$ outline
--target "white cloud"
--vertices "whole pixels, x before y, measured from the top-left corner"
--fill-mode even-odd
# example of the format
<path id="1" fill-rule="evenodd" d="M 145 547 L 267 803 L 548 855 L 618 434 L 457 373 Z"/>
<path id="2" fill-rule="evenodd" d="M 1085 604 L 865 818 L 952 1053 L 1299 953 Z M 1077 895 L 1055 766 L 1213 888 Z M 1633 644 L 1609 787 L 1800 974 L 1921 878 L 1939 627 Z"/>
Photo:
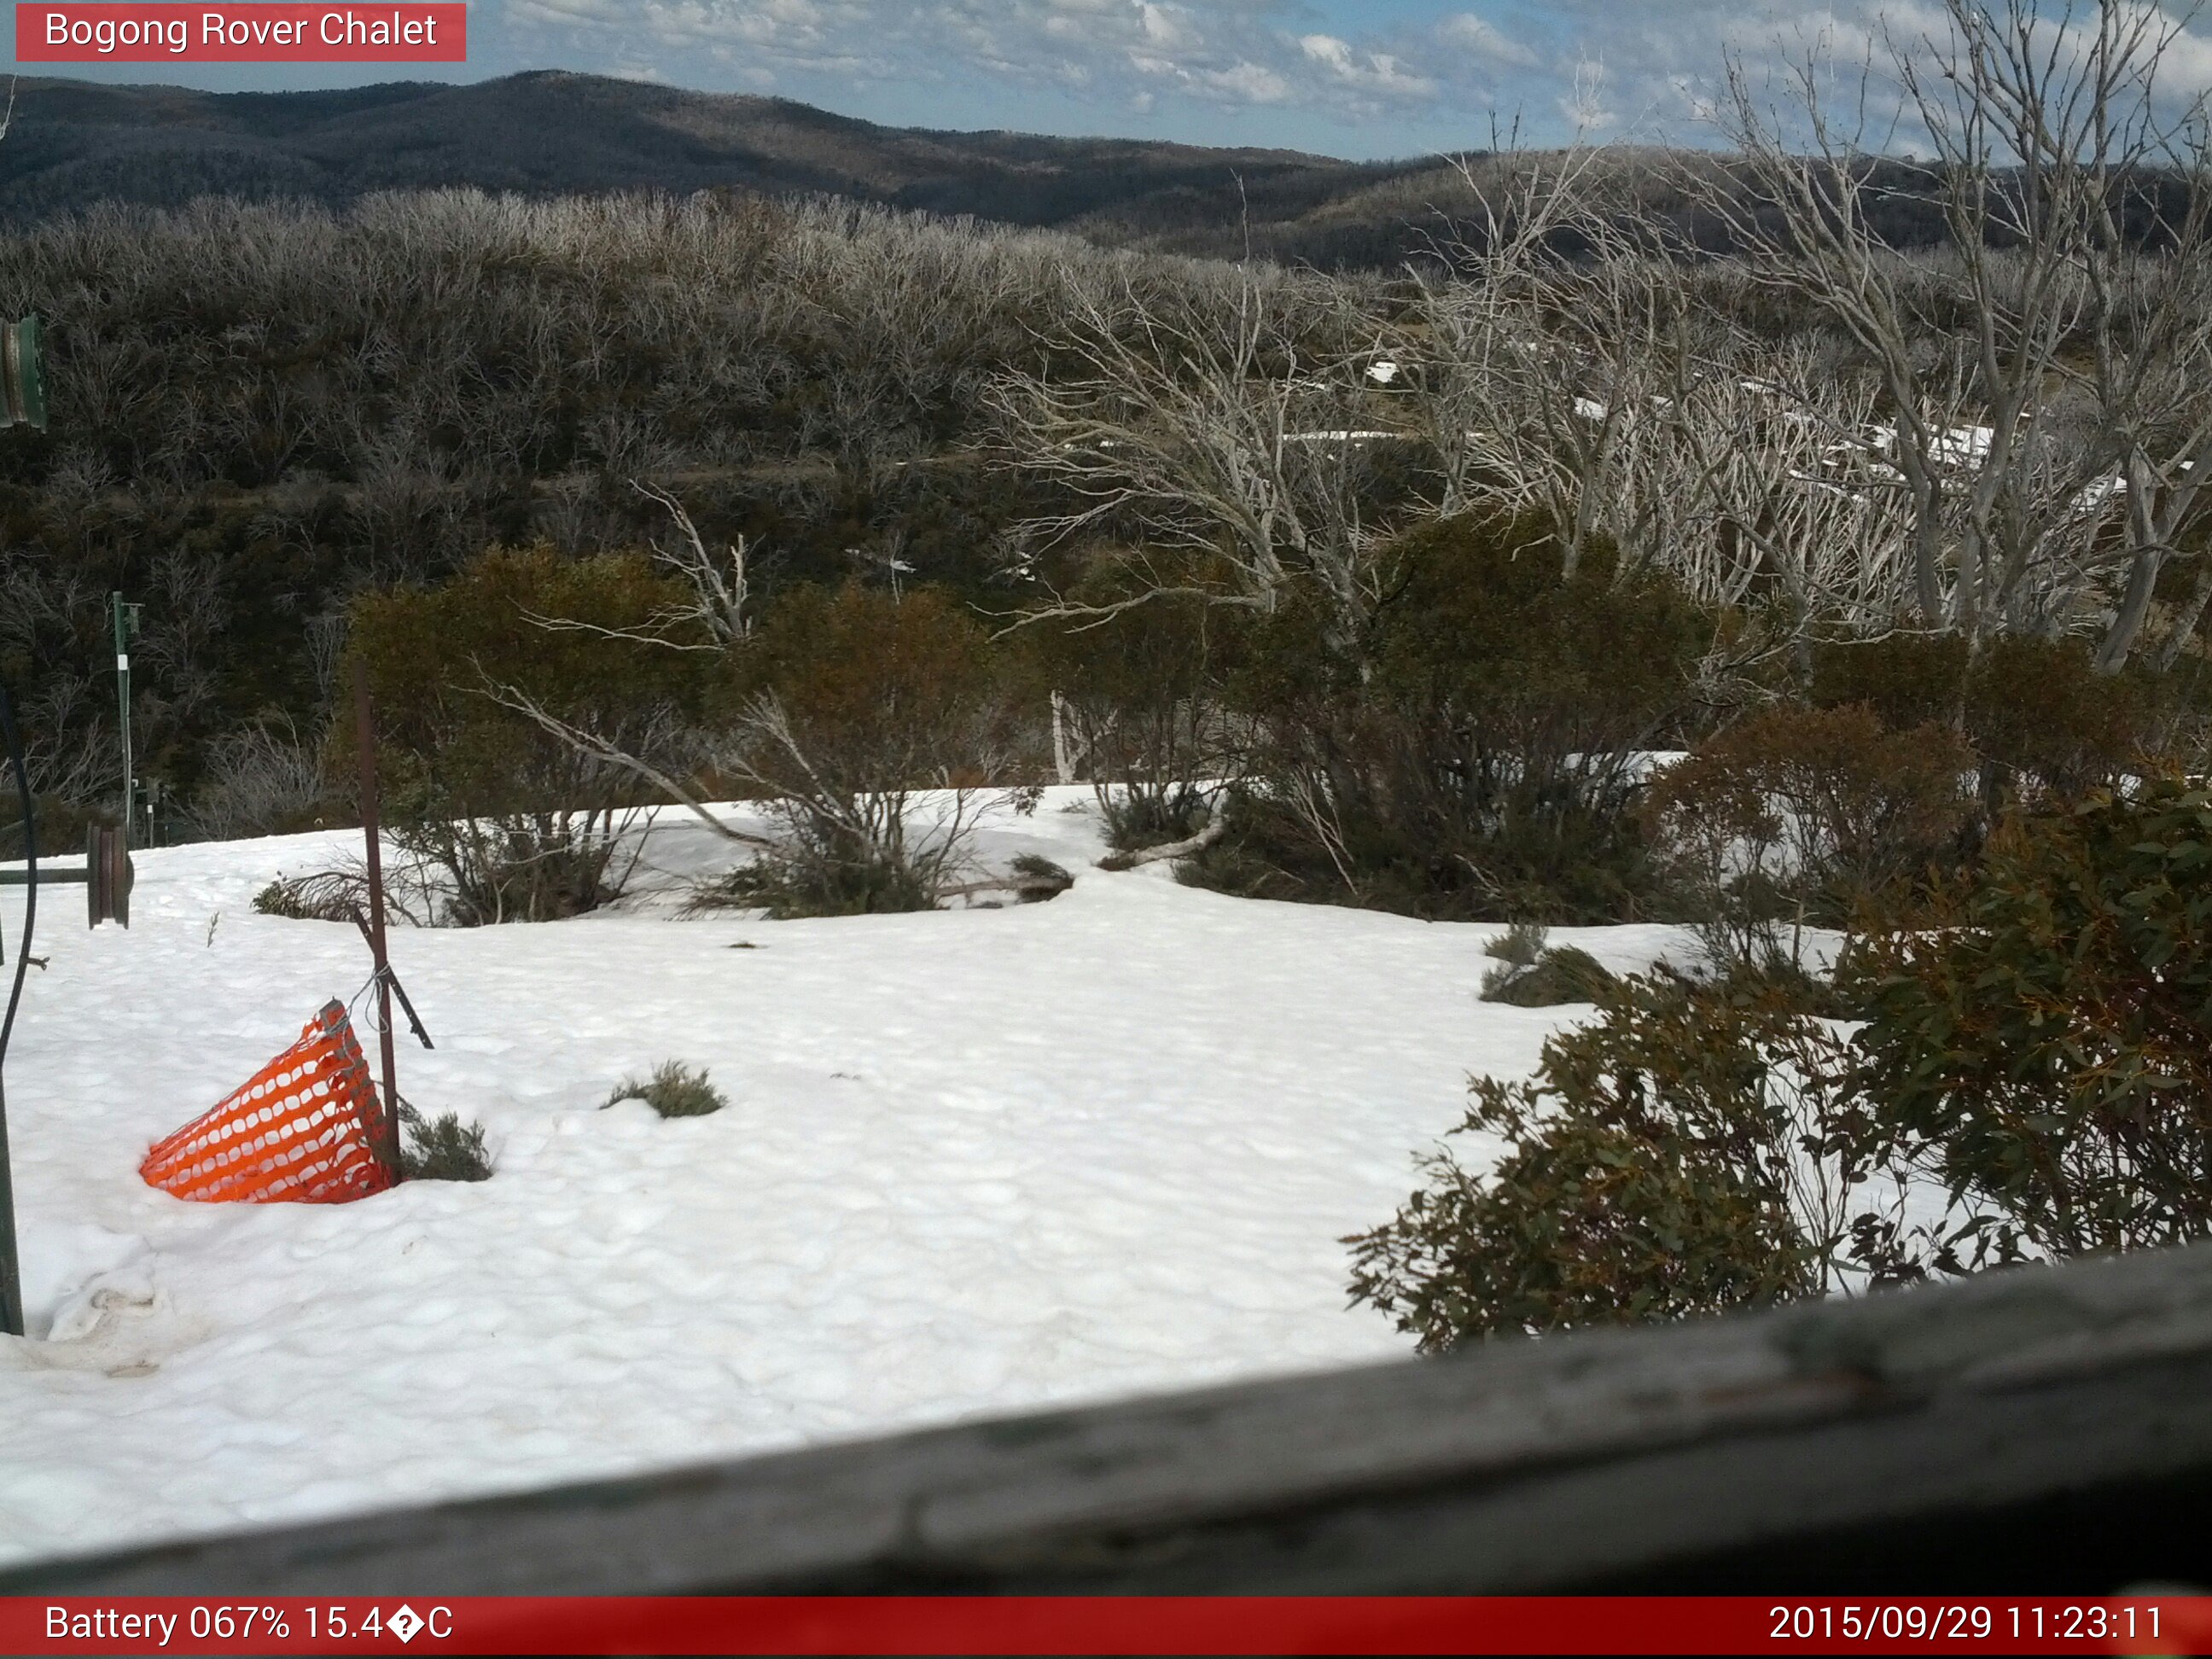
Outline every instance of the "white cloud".
<path id="1" fill-rule="evenodd" d="M 1258 104 L 1282 102 L 1291 95 L 1291 87 L 1282 76 L 1261 65 L 1243 60 L 1224 70 L 1200 70 L 1191 77 L 1196 83 L 1215 89 L 1236 100 Z"/>
<path id="2" fill-rule="evenodd" d="M 1307 58 L 1343 72 L 1349 70 L 1352 64 L 1351 48 L 1344 40 L 1318 33 L 1304 36 L 1299 43 Z"/>
<path id="3" fill-rule="evenodd" d="M 1444 19 L 1437 27 L 1437 34 L 1446 44 L 1491 62 L 1515 68 L 1532 68 L 1539 63 L 1538 56 L 1529 47 L 1510 38 L 1492 22 L 1473 13 L 1462 13 Z"/>
<path id="4" fill-rule="evenodd" d="M 699 51 L 725 52 L 759 76 L 818 73 L 943 82 L 978 75 L 1017 88 L 1054 88 L 1130 107 L 1150 107 L 1165 90 L 1185 100 L 1218 107 L 1260 105 L 1307 108 L 1340 118 L 1360 116 L 1384 104 L 1418 107 L 1445 90 L 1437 78 L 1409 66 L 1410 54 L 1391 40 L 1296 35 L 1279 26 L 1291 15 L 1280 0 L 504 0 L 503 16 L 518 34 L 599 40 L 625 63 L 659 49 L 673 79 Z"/>
<path id="5" fill-rule="evenodd" d="M 1174 9 L 1140 1 L 1137 8 L 1144 36 L 1151 45 L 1164 51 L 1197 44 L 1198 35 Z"/>
<path id="6" fill-rule="evenodd" d="M 1301 37 L 1299 45 L 1306 58 L 1324 70 L 1344 87 L 1365 93 L 1406 100 L 1425 100 L 1435 96 L 1439 86 L 1434 79 L 1402 71 L 1394 53 L 1358 51 L 1341 39 L 1319 33 Z"/>

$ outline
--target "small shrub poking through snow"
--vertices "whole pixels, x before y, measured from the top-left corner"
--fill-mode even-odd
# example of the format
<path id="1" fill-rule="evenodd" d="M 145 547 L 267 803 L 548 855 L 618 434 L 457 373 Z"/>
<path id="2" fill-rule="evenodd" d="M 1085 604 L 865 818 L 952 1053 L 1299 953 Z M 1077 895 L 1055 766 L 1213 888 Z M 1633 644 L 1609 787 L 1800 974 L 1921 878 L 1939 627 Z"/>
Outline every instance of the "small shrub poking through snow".
<path id="1" fill-rule="evenodd" d="M 1506 933 L 1485 945 L 1485 953 L 1505 965 L 1504 969 L 1492 971 L 1491 979 L 1496 979 L 1510 968 L 1533 966 L 1544 951 L 1549 929 L 1541 924 L 1528 922 L 1514 922 Z"/>
<path id="2" fill-rule="evenodd" d="M 257 892 L 252 904 L 258 914 L 289 919 L 333 921 L 351 921 L 356 907 L 365 901 L 366 884 L 339 872 L 325 872 L 301 877 L 280 877 Z"/>
<path id="3" fill-rule="evenodd" d="M 897 862 L 843 860 L 830 850 L 811 843 L 803 831 L 750 863 L 698 890 L 692 908 L 702 911 L 723 908 L 757 909 L 769 920 L 811 919 L 925 911 L 938 908 L 939 895 L 934 883 Z"/>
<path id="4" fill-rule="evenodd" d="M 1480 994 L 1482 1000 L 1530 1008 L 1598 1001 L 1604 989 L 1615 983 L 1615 977 L 1589 953 L 1573 946 L 1547 947 L 1547 929 L 1536 924 L 1516 923 L 1503 936 L 1486 947 L 1486 953 L 1499 959 L 1499 965 L 1486 974 Z"/>
<path id="5" fill-rule="evenodd" d="M 1018 878 L 1017 893 L 1022 903 L 1048 902 L 1074 885 L 1074 877 L 1064 867 L 1040 855 L 1024 853 L 1013 860 L 1011 866 L 1013 876 Z"/>
<path id="6" fill-rule="evenodd" d="M 626 1079 L 612 1092 L 602 1110 L 630 1098 L 643 1101 L 664 1119 L 708 1115 L 728 1104 L 726 1097 L 708 1082 L 708 1073 L 672 1060 L 657 1066 L 647 1080 Z"/>
<path id="7" fill-rule="evenodd" d="M 399 1109 L 403 1132 L 403 1173 L 407 1181 L 481 1182 L 489 1178 L 494 1170 L 485 1146 L 485 1130 L 480 1122 L 463 1125 L 456 1113 L 447 1112 L 432 1121 L 403 1101 Z"/>

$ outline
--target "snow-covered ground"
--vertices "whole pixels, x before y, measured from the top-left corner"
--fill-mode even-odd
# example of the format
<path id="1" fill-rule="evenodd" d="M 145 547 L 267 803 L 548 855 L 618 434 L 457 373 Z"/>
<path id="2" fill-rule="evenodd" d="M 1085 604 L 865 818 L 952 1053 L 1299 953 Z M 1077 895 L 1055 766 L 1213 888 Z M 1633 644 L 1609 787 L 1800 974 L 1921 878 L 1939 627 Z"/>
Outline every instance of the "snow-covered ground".
<path id="1" fill-rule="evenodd" d="M 1051 903 L 927 915 L 781 923 L 678 916 L 671 893 L 565 924 L 397 933 L 393 960 L 438 1046 L 427 1054 L 402 1036 L 401 1090 L 421 1107 L 484 1122 L 498 1172 L 483 1185 L 417 1183 L 347 1206 L 189 1205 L 142 1184 L 136 1168 L 149 1142 L 211 1105 L 289 1042 L 323 1002 L 361 990 L 368 957 L 351 927 L 258 916 L 250 899 L 272 877 L 330 865 L 358 836 L 331 834 L 140 853 L 132 929 L 85 930 L 76 889 L 50 890 L 6 1081 L 31 1339 L 0 1339 L 0 1559 L 624 1472 L 1084 1400 L 1373 1360 L 1408 1350 L 1383 1316 L 1346 1307 L 1344 1234 L 1386 1219 L 1413 1182 L 1409 1156 L 1459 1121 L 1469 1072 L 1524 1073 L 1566 1011 L 1523 1011 L 1477 1001 L 1492 928 L 1234 899 L 1179 886 L 1159 868 L 1106 874 L 1085 791 L 1054 790 L 1034 817 L 994 821 L 978 846 L 988 864 L 1041 852 L 1080 876 Z M 708 1067 L 731 1104 L 714 1116 L 663 1122 L 639 1103 L 599 1109 L 615 1083 L 671 1057 Z M 711 868 L 726 846 L 695 824 L 665 817 L 646 855 L 664 873 Z M 1677 937 L 1665 928 L 1559 931 L 1617 969 L 1641 969 Z M 21 891 L 0 889 L 12 973 Z"/>

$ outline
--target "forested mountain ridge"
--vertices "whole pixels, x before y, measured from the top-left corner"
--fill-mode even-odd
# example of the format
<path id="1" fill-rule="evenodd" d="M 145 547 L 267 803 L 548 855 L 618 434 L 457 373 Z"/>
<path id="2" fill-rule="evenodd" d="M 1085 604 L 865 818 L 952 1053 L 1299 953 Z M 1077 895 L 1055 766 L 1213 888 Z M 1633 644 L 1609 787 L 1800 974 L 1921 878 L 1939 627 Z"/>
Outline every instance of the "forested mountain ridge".
<path id="1" fill-rule="evenodd" d="M 1193 253 L 1239 252 L 1248 222 L 1255 252 L 1326 264 L 1393 263 L 1407 242 L 1406 222 L 1449 196 L 1450 178 L 1436 160 L 1364 164 L 1279 149 L 1209 148 L 1151 141 L 889 128 L 776 98 L 703 93 L 561 71 L 537 71 L 465 86 L 405 82 L 325 91 L 219 94 L 179 88 L 25 80 L 0 175 L 0 218 L 23 223 L 106 200 L 169 207 L 204 194 L 343 203 L 370 191 L 462 185 L 542 197 L 631 190 L 831 193 L 882 204 L 1081 231 L 1098 240 Z"/>

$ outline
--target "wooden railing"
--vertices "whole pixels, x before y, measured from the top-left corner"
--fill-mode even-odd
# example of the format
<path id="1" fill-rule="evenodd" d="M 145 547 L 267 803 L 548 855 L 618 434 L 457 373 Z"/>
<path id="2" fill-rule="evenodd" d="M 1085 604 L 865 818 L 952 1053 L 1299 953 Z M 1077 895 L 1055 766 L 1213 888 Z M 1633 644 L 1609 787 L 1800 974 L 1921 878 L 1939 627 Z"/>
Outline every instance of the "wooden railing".
<path id="1" fill-rule="evenodd" d="M 2212 1583 L 2212 1245 L 1679 1326 L 1498 1343 L 1463 1355 L 1004 1419 L 758 1459 L 9 1569 L 3 1593 L 367 1595 L 821 1591 L 1478 1593 L 1622 1590 L 2104 1592 L 2147 1582 Z"/>

